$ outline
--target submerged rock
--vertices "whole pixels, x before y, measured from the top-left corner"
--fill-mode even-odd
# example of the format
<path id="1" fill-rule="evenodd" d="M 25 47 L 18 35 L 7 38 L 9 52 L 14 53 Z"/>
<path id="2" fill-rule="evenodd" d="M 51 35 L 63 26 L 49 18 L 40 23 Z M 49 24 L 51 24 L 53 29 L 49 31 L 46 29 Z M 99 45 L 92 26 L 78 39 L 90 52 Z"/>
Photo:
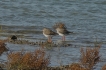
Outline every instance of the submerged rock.
<path id="1" fill-rule="evenodd" d="M 16 35 L 12 35 L 8 37 L 8 40 L 11 41 L 16 41 L 18 39 Z"/>

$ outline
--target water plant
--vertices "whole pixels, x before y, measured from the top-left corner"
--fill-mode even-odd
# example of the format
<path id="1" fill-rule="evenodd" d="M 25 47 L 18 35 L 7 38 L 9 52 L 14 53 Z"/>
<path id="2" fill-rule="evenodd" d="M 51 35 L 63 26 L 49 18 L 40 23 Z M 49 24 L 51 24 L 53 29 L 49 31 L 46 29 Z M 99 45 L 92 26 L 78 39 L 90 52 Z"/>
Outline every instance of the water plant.
<path id="1" fill-rule="evenodd" d="M 84 68 L 88 69 L 89 70 L 93 70 L 95 65 L 100 61 L 100 55 L 99 54 L 100 46 L 92 48 L 88 47 L 84 48 L 86 49 L 82 48 L 81 49 L 81 55 L 80 62 Z"/>
<path id="2" fill-rule="evenodd" d="M 106 70 L 106 63 L 102 68 L 102 70 Z"/>
<path id="3" fill-rule="evenodd" d="M 9 50 L 8 49 L 7 50 L 6 45 L 4 41 L 2 40 L 0 40 L 0 55 L 5 51 Z"/>
<path id="4" fill-rule="evenodd" d="M 78 63 L 72 63 L 69 67 L 68 69 L 73 70 L 89 70 L 87 69 L 80 65 L 82 64 Z"/>
<path id="5" fill-rule="evenodd" d="M 48 56 L 46 56 L 46 54 L 44 50 L 42 49 L 38 49 L 33 52 L 26 52 L 26 53 L 23 51 L 16 52 L 12 52 L 8 54 L 7 70 L 17 70 L 15 69 L 20 70 L 42 70 L 42 69 L 47 67 L 49 65 L 49 61 L 50 57 Z"/>

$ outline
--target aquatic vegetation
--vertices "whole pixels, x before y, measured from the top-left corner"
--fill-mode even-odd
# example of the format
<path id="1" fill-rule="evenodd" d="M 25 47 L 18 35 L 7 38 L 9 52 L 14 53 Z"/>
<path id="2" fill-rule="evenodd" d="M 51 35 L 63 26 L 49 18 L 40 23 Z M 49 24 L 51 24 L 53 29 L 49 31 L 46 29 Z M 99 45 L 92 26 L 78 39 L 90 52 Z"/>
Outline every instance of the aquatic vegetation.
<path id="1" fill-rule="evenodd" d="M 7 50 L 6 45 L 4 41 L 0 40 L 0 55 L 5 51 L 9 50 L 8 49 Z"/>
<path id="2" fill-rule="evenodd" d="M 94 66 L 100 61 L 100 57 L 99 52 L 100 47 L 98 46 L 99 47 L 89 48 L 87 47 L 86 49 L 82 48 L 81 49 L 81 55 L 80 62 L 82 65 L 84 67 L 89 70 L 93 70 Z"/>
<path id="3" fill-rule="evenodd" d="M 102 70 L 106 70 L 106 63 L 102 68 Z"/>
<path id="4" fill-rule="evenodd" d="M 4 68 L 8 70 L 45 70 L 43 69 L 48 70 L 94 70 L 94 66 L 96 69 L 96 66 L 95 66 L 100 60 L 100 56 L 99 51 L 101 47 L 102 46 L 98 46 L 81 48 L 80 53 L 81 51 L 80 61 L 77 63 L 73 63 L 68 65 L 64 65 L 56 67 L 51 67 L 49 66 L 50 62 L 50 56 L 46 54 L 45 50 L 44 52 L 44 48 L 45 46 L 48 50 L 48 46 L 49 48 L 55 43 L 45 42 L 41 42 L 39 46 L 41 46 L 41 48 L 37 49 L 33 52 L 26 52 L 23 50 L 22 50 L 18 52 L 9 52 L 7 56 L 8 58 L 7 62 L 5 63 L 7 64 L 4 64 L 0 63 L 1 64 L 0 67 L 1 69 Z M 0 47 L 5 47 L 5 41 L 2 41 L 1 39 L 0 43 Z M 105 64 L 102 68 L 102 70 L 105 70 L 106 69 L 106 65 Z M 1 51 L 5 50 L 1 48 L 0 51 L 1 54 Z M 1 66 L 2 65 L 4 66 Z"/>
<path id="5" fill-rule="evenodd" d="M 50 57 L 46 55 L 45 51 L 42 49 L 38 49 L 33 52 L 27 52 L 25 53 L 24 51 L 16 52 L 12 52 L 8 54 L 8 58 L 7 67 L 8 70 L 17 70 L 15 69 L 20 70 L 39 70 L 37 69 L 42 70 L 44 68 L 45 68 L 49 65 L 49 61 Z"/>
<path id="6" fill-rule="evenodd" d="M 54 47 L 57 47 L 55 46 L 57 45 L 52 42 L 44 41 L 46 42 L 42 42 L 44 43 L 39 45 L 44 48 L 51 49 Z"/>
<path id="7" fill-rule="evenodd" d="M 87 69 L 80 65 L 82 64 L 79 63 L 72 63 L 69 68 L 71 70 L 89 70 Z"/>

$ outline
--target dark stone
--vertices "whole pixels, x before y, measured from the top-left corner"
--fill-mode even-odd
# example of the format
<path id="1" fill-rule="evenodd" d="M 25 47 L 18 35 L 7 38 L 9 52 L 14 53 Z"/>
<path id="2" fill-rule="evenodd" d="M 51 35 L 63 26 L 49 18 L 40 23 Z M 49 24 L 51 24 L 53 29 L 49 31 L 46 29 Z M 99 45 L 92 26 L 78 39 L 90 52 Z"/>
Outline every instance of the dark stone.
<path id="1" fill-rule="evenodd" d="M 13 41 L 17 40 L 17 36 L 13 35 L 11 36 L 11 40 L 15 40 Z"/>

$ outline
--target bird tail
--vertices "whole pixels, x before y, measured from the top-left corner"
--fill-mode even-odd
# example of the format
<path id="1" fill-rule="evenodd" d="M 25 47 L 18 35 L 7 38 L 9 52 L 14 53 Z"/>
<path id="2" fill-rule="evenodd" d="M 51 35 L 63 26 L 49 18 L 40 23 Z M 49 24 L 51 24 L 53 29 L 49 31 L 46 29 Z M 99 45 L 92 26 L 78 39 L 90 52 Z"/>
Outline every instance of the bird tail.
<path id="1" fill-rule="evenodd" d="M 75 32 L 69 32 L 70 34 Z"/>

